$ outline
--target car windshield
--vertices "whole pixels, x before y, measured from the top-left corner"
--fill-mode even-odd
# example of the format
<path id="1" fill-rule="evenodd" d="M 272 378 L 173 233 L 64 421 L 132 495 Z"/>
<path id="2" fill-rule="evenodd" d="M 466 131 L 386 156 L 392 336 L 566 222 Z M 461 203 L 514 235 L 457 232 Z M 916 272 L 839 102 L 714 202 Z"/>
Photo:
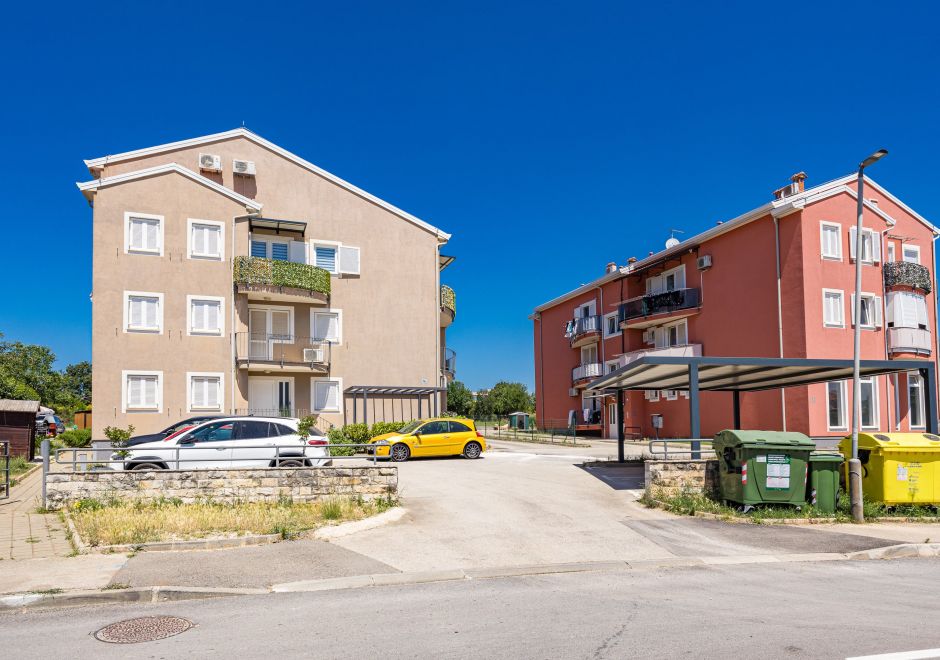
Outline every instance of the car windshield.
<path id="1" fill-rule="evenodd" d="M 407 434 L 411 433 L 419 427 L 423 422 L 422 420 L 415 420 L 402 427 L 398 432 L 402 434 Z"/>

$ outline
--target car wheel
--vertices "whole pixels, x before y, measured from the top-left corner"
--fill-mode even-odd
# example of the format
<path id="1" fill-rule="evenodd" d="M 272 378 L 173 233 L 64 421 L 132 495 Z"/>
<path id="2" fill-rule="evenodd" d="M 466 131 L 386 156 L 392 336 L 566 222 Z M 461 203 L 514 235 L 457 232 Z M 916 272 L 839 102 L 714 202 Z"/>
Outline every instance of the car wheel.
<path id="1" fill-rule="evenodd" d="M 155 470 L 159 470 L 164 469 L 160 465 L 152 463 L 141 463 L 133 466 L 131 469 L 135 471 Z"/>
<path id="2" fill-rule="evenodd" d="M 305 463 L 303 460 L 295 459 L 282 459 L 277 462 L 276 467 L 287 468 L 295 468 L 304 467 Z"/>
<path id="3" fill-rule="evenodd" d="M 399 443 L 392 446 L 389 452 L 390 460 L 394 462 L 402 462 L 407 461 L 410 456 L 410 450 L 407 445 Z"/>
<path id="4" fill-rule="evenodd" d="M 482 453 L 482 447 L 478 442 L 472 441 L 465 445 L 463 453 L 463 457 L 470 459 L 476 459 L 480 457 Z"/>

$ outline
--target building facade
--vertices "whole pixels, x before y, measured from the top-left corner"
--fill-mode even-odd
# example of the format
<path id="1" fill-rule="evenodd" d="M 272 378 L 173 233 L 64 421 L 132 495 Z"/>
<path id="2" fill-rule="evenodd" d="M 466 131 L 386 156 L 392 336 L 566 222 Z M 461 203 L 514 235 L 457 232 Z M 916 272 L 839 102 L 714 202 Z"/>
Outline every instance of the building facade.
<path id="1" fill-rule="evenodd" d="M 852 359 L 854 306 L 861 304 L 861 359 L 937 359 L 935 245 L 938 229 L 878 184 L 865 177 L 862 255 L 856 255 L 857 174 L 807 189 L 801 172 L 767 204 L 684 241 L 669 239 L 666 249 L 620 266 L 611 262 L 603 276 L 538 307 L 533 313 L 537 415 L 542 426 L 576 426 L 580 432 L 616 437 L 618 420 L 614 398 L 588 390 L 591 381 L 644 355 Z M 846 435 L 851 422 L 852 383 L 842 381 L 771 391 L 747 393 L 740 396 L 743 428 L 784 429 L 816 436 Z M 863 431 L 917 431 L 925 428 L 925 387 L 917 372 L 864 379 L 861 384 L 861 426 Z M 628 436 L 688 437 L 689 409 L 686 391 L 628 391 L 622 421 Z M 730 392 L 701 393 L 702 436 L 733 426 Z M 856 256 L 863 264 L 861 302 L 854 301 Z"/>
<path id="2" fill-rule="evenodd" d="M 454 290 L 441 286 L 441 269 L 452 260 L 439 252 L 451 236 L 245 129 L 236 130 L 85 161 L 94 179 L 78 185 L 93 209 L 93 343 L 94 438 L 102 437 L 104 427 L 133 425 L 138 432 L 154 432 L 184 418 L 200 413 L 318 415 L 332 426 L 356 420 L 410 419 L 443 408 L 442 388 L 453 375 L 454 359 L 446 344 L 446 327 L 453 321 L 456 308 Z M 385 387 L 384 394 L 361 397 L 361 388 Z"/>

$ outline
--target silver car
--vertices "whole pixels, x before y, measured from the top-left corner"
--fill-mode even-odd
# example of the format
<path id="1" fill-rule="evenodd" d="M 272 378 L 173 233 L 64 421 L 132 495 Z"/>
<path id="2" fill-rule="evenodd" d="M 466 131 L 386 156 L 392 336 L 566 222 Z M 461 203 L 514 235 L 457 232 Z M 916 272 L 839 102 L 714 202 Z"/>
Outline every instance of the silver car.
<path id="1" fill-rule="evenodd" d="M 313 428 L 305 442 L 297 433 L 298 419 L 255 417 L 225 417 L 206 421 L 194 427 L 161 440 L 137 445 L 112 455 L 112 460 L 121 462 L 116 469 L 131 470 L 175 469 L 217 469 L 263 467 L 317 467 L 332 464 L 327 448 L 328 440 L 321 432 Z"/>

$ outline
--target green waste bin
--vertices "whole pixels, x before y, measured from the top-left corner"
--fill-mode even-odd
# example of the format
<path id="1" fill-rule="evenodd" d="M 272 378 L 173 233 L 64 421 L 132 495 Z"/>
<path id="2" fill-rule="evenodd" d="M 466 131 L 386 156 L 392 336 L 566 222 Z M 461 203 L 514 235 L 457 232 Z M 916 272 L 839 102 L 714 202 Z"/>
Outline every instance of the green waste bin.
<path id="1" fill-rule="evenodd" d="M 746 509 L 758 504 L 787 504 L 801 506 L 806 504 L 806 483 L 810 453 L 815 449 L 815 443 L 804 434 L 792 432 L 745 430 L 723 430 L 714 437 L 713 447 L 719 461 L 719 487 L 722 500 L 742 504 Z"/>
<path id="2" fill-rule="evenodd" d="M 814 452 L 809 456 L 809 472 L 807 501 L 823 512 L 834 513 L 836 509 L 840 487 L 840 469 L 843 459 L 841 454 Z"/>

